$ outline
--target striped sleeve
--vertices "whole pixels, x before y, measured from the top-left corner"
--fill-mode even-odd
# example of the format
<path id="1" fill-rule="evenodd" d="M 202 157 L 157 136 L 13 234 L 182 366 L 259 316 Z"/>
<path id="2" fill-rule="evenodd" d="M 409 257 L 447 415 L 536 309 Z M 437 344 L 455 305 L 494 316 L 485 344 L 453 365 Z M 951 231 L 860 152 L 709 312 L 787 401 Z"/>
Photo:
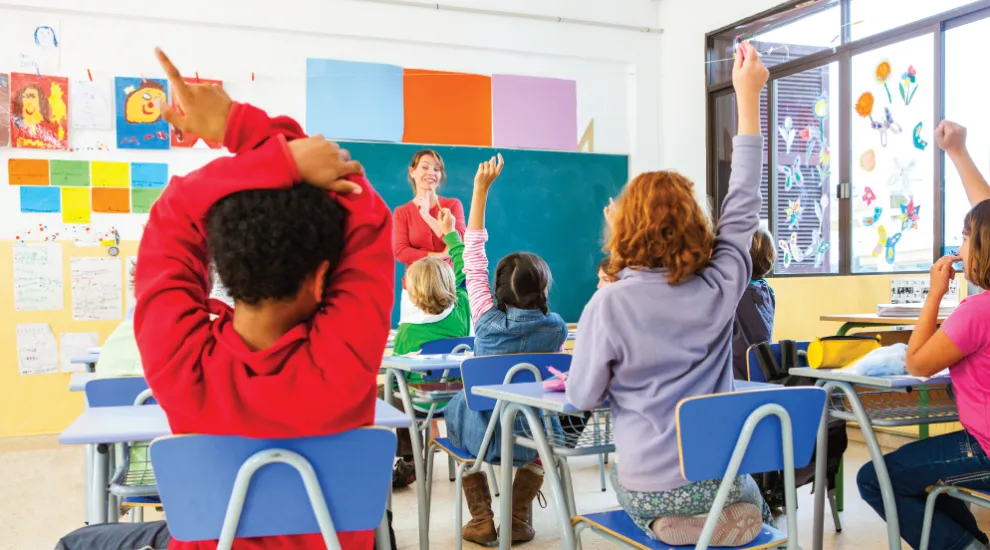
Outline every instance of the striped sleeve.
<path id="1" fill-rule="evenodd" d="M 488 261 L 485 250 L 485 244 L 488 239 L 487 229 L 467 230 L 465 234 L 465 246 L 463 254 L 464 266 L 463 270 L 466 277 L 466 283 L 472 315 L 472 320 L 476 322 L 480 317 L 494 307 L 494 302 L 489 283 Z"/>

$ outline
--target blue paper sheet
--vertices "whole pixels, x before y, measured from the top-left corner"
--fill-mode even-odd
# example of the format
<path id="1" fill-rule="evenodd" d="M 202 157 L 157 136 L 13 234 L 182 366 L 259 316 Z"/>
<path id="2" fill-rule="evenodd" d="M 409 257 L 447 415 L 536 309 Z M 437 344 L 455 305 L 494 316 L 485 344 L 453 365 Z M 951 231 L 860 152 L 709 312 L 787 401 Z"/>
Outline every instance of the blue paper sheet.
<path id="1" fill-rule="evenodd" d="M 321 134 L 330 139 L 369 141 L 401 142 L 404 130 L 403 89 L 403 68 L 392 65 L 322 59 L 307 59 L 306 114 L 306 131 L 310 134 Z"/>
<path id="2" fill-rule="evenodd" d="M 131 164 L 131 188 L 165 188 L 168 178 L 168 164 L 162 163 L 140 163 L 136 162 Z"/>
<path id="3" fill-rule="evenodd" d="M 60 187 L 37 186 L 22 186 L 20 189 L 20 211 L 23 213 L 60 213 L 61 203 Z"/>

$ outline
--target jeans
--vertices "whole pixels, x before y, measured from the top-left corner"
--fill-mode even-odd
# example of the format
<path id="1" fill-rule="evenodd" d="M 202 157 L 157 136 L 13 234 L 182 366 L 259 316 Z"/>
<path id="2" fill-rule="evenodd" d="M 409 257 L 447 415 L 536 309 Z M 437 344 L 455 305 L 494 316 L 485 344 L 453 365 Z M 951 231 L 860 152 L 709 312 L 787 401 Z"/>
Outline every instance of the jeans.
<path id="1" fill-rule="evenodd" d="M 448 435 L 454 445 L 464 449 L 476 457 L 479 455 L 486 430 L 493 411 L 473 411 L 468 408 L 463 390 L 452 399 L 444 410 Z M 501 463 L 502 438 L 500 421 L 496 420 L 496 426 L 485 455 L 485 461 L 497 464 Z M 517 467 L 524 466 L 538 459 L 538 452 L 519 445 L 514 445 L 513 465 Z M 516 418 L 513 432 L 517 435 L 526 435 L 524 415 L 520 413 Z M 552 426 L 555 433 L 561 433 L 560 421 L 553 417 Z"/>
<path id="2" fill-rule="evenodd" d="M 964 430 L 913 442 L 884 456 L 896 502 L 901 537 L 914 549 L 919 549 L 927 494 L 926 488 L 940 482 L 975 489 L 990 490 L 990 460 L 975 439 Z M 933 516 L 929 549 L 934 550 L 961 550 L 976 540 L 986 544 L 987 538 L 964 502 L 947 496 L 941 496 L 937 500 Z M 881 517 L 885 517 L 879 484 L 875 468 L 872 462 L 863 466 L 858 473 L 857 482 L 861 496 Z"/>

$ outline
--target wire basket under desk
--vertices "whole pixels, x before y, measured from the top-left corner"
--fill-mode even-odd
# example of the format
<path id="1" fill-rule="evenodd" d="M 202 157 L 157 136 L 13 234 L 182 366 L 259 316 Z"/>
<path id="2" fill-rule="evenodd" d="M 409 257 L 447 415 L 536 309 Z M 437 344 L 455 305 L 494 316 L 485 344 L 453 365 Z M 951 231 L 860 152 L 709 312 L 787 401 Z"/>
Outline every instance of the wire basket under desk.
<path id="1" fill-rule="evenodd" d="M 910 426 L 942 423 L 957 422 L 959 417 L 954 395 L 949 385 L 930 388 L 919 387 L 908 391 L 862 391 L 857 393 L 866 414 L 873 426 L 884 427 Z M 832 396 L 829 408 L 831 417 L 853 422 L 857 421 L 847 396 L 843 392 L 835 391 Z"/>
<path id="2" fill-rule="evenodd" d="M 540 410 L 540 416 L 543 426 L 543 432 L 555 454 L 566 457 L 603 454 L 615 452 L 614 435 L 611 410 L 594 411 L 585 421 L 584 413 L 567 414 Z M 518 444 L 528 448 L 537 449 L 529 423 L 523 421 L 523 432 L 517 440 Z M 556 429 L 555 420 L 560 423 L 561 429 Z M 584 421 L 584 427 L 580 429 L 580 421 Z"/>

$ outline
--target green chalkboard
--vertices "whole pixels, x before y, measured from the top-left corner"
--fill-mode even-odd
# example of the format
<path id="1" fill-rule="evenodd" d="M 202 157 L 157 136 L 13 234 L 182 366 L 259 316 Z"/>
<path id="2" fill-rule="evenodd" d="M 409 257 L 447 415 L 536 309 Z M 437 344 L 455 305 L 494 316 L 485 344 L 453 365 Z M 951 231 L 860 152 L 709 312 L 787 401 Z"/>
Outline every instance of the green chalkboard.
<path id="1" fill-rule="evenodd" d="M 628 180 L 628 156 L 614 155 L 464 147 L 433 147 L 443 157 L 448 180 L 440 195 L 460 199 L 468 214 L 474 177 L 478 164 L 501 152 L 507 165 L 490 192 L 486 220 L 489 233 L 488 253 L 492 274 L 498 259 L 516 250 L 537 253 L 549 263 L 554 279 L 551 295 L 551 308 L 569 322 L 576 322 L 597 285 L 597 265 L 602 256 L 603 208 Z M 411 200 L 413 195 L 407 177 L 410 158 L 423 146 L 391 143 L 341 142 L 342 146 L 364 165 L 369 179 L 392 210 Z M 393 313 L 393 325 L 398 325 L 402 267 L 397 262 L 396 303 Z"/>

